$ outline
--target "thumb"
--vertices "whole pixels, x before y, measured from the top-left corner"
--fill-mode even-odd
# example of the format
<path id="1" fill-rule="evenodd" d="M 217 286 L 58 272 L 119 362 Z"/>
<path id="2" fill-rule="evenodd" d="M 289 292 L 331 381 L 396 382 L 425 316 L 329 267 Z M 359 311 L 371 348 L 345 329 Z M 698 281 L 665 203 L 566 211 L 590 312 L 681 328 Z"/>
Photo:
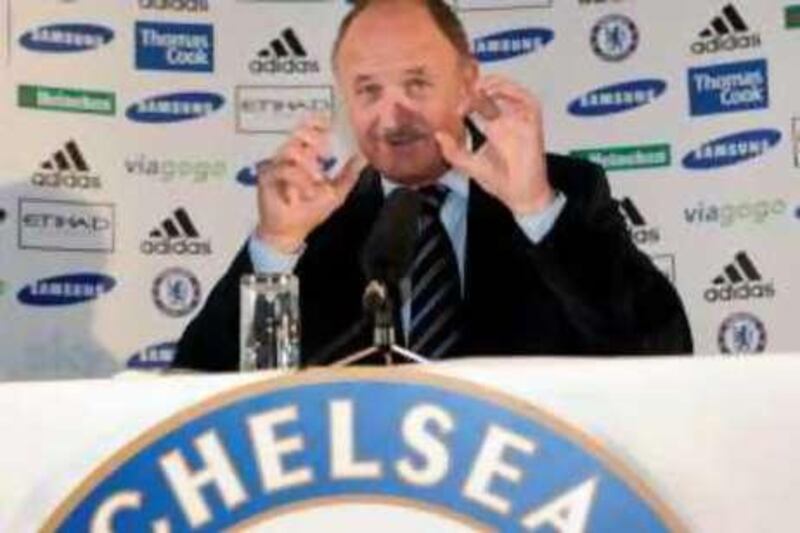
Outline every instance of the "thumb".
<path id="1" fill-rule="evenodd" d="M 350 157 L 346 163 L 333 179 L 331 183 L 337 196 L 342 199 L 348 195 L 354 186 L 367 163 L 366 159 L 361 153 L 357 153 Z"/>

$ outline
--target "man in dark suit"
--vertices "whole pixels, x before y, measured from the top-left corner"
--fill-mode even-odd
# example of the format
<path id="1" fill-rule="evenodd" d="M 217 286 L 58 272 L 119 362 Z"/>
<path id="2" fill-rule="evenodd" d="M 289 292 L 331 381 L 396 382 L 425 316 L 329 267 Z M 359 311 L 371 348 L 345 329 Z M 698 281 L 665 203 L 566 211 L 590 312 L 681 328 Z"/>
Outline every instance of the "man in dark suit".
<path id="1" fill-rule="evenodd" d="M 682 304 L 669 282 L 631 242 L 601 169 L 589 163 L 545 154 L 539 102 L 521 86 L 498 76 L 481 77 L 460 22 L 442 0 L 371 0 L 359 2 L 343 22 L 333 53 L 337 81 L 360 152 L 334 177 L 324 175 L 320 162 L 329 152 L 331 124 L 324 117 L 312 117 L 300 125 L 259 174 L 259 226 L 180 340 L 175 366 L 214 370 L 236 369 L 238 363 L 239 281 L 242 274 L 258 271 L 295 271 L 301 282 L 302 357 L 307 364 L 361 318 L 365 283 L 359 263 L 360 252 L 388 193 L 398 187 L 412 188 L 424 198 L 413 264 L 401 290 L 399 341 L 424 355 L 439 358 L 479 354 L 616 354 L 691 353 L 692 341 Z M 366 331 L 340 346 L 332 356 L 341 356 L 370 344 Z"/>

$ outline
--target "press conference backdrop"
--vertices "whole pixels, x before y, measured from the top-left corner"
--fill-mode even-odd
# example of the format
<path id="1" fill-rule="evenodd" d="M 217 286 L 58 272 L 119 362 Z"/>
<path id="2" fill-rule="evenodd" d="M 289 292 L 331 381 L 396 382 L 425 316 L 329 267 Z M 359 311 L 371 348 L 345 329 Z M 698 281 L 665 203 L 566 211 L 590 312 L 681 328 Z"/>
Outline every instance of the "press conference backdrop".
<path id="1" fill-rule="evenodd" d="M 255 224 L 255 163 L 269 156 L 301 115 L 333 107 L 334 93 L 329 53 L 337 26 L 349 5 L 342 1 L 171 0 L 0 0 L 0 317 L 0 378 L 9 379 L 107 375 L 123 368 L 167 365 L 180 334 Z M 548 149 L 603 163 L 635 242 L 675 284 L 687 307 L 699 353 L 752 353 L 800 350 L 800 329 L 793 311 L 798 297 L 800 207 L 800 74 L 795 64 L 800 45 L 800 4 L 775 0 L 700 1 L 596 0 L 460 0 L 452 2 L 468 28 L 474 51 L 485 72 L 508 74 L 537 93 L 544 102 Z"/>

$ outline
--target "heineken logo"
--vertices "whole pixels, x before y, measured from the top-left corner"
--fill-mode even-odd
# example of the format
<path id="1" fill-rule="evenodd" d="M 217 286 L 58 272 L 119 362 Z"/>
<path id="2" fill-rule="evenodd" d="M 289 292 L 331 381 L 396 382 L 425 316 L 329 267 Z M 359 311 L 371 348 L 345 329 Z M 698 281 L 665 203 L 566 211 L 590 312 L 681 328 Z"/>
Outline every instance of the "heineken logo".
<path id="1" fill-rule="evenodd" d="M 619 146 L 574 150 L 570 152 L 572 156 L 588 160 L 603 167 L 606 171 L 615 171 L 667 167 L 671 165 L 671 148 L 669 144 L 650 144 L 652 145 Z"/>
<path id="2" fill-rule="evenodd" d="M 51 87 L 31 85 L 19 85 L 18 90 L 18 107 L 57 111 L 106 115 L 114 115 L 116 111 L 116 97 L 114 93 L 76 89 Z"/>

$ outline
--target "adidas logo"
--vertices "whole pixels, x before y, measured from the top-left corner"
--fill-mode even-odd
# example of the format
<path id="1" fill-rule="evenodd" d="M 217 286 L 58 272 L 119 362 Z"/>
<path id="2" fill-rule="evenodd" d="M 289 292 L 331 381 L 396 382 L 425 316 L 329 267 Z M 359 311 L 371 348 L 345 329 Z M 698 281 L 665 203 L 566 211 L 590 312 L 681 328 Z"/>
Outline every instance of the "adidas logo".
<path id="1" fill-rule="evenodd" d="M 723 302 L 727 301 L 772 298 L 776 295 L 773 281 L 765 282 L 757 268 L 747 254 L 743 251 L 736 254 L 734 262 L 726 266 L 721 274 L 712 280 L 712 286 L 704 292 L 704 298 L 709 302 Z"/>
<path id="2" fill-rule="evenodd" d="M 140 249 L 143 254 L 148 255 L 210 255 L 212 251 L 210 241 L 206 240 L 201 240 L 200 235 L 185 209 L 181 207 L 173 212 L 171 216 L 162 221 L 160 225 L 153 229 L 149 234 L 148 238 L 141 243 Z"/>
<path id="3" fill-rule="evenodd" d="M 733 4 L 727 4 L 722 10 L 720 15 L 714 18 L 706 29 L 700 32 L 698 41 L 691 45 L 691 51 L 698 55 L 742 49 L 755 48 L 761 46 L 761 36 L 757 33 L 751 33 L 748 26 L 736 8 Z"/>
<path id="4" fill-rule="evenodd" d="M 249 68 L 252 74 L 306 74 L 319 72 L 319 63 L 315 60 L 308 59 L 308 54 L 292 28 L 287 28 L 281 33 L 279 38 L 274 39 L 268 46 L 257 53 L 257 58 L 249 62 Z"/>
<path id="5" fill-rule="evenodd" d="M 100 176 L 91 175 L 89 167 L 75 140 L 70 140 L 59 150 L 54 153 L 51 158 L 41 163 L 40 168 L 32 177 L 31 181 L 33 185 L 44 187 L 80 189 L 91 189 L 101 188 Z"/>
<path id="6" fill-rule="evenodd" d="M 645 219 L 642 214 L 630 198 L 626 197 L 618 202 L 619 211 L 625 219 L 627 224 L 629 233 L 635 244 L 639 245 L 652 244 L 660 241 L 661 237 L 659 228 L 654 227 L 649 227 Z"/>

